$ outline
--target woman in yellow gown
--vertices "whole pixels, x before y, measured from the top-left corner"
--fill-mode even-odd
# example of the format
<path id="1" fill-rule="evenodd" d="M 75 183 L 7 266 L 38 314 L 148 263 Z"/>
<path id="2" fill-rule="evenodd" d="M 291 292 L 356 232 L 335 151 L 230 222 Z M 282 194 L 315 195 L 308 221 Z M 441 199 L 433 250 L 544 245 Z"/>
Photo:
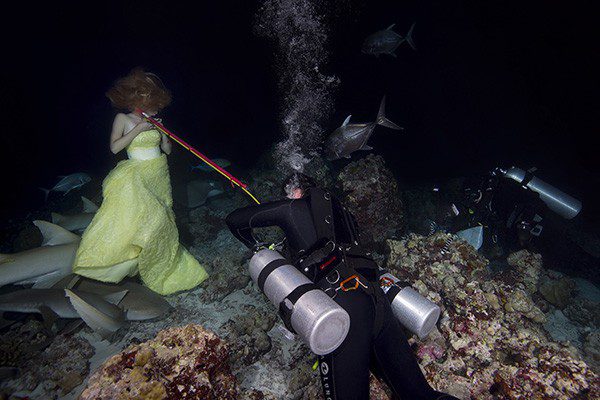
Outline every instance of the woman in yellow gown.
<path id="1" fill-rule="evenodd" d="M 119 113 L 115 118 L 111 135 L 111 151 L 116 154 L 125 148 L 129 159 L 121 161 L 108 175 L 103 182 L 103 203 L 83 235 L 74 263 L 73 271 L 79 275 L 106 282 L 118 282 L 127 276 L 139 274 L 145 285 L 156 292 L 164 295 L 193 288 L 207 278 L 207 273 L 194 257 L 180 245 L 172 207 L 172 199 L 169 172 L 165 153 L 169 154 L 171 150 L 170 140 L 134 111 L 139 108 L 153 115 L 170 103 L 171 97 L 157 76 L 137 68 L 127 76 L 117 81 L 107 94 L 114 107 L 131 110 L 129 114 Z"/>

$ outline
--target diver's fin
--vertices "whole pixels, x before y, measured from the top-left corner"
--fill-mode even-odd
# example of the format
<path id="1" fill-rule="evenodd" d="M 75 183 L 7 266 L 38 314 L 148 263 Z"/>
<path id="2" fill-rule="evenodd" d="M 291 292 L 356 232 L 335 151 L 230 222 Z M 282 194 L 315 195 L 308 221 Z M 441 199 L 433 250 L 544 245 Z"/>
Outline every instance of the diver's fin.
<path id="1" fill-rule="evenodd" d="M 38 220 L 33 221 L 35 226 L 39 229 L 43 237 L 42 246 L 49 246 L 65 244 L 77 242 L 80 240 L 80 237 L 65 229 L 57 225 L 50 223 L 46 221 Z"/>
<path id="2" fill-rule="evenodd" d="M 64 217 L 60 214 L 52 212 L 51 213 L 51 219 L 53 224 L 59 224 L 60 222 Z"/>
<path id="3" fill-rule="evenodd" d="M 112 304 L 118 305 L 123 299 L 127 294 L 130 290 L 126 289 L 121 291 L 105 294 L 107 295 L 102 296 L 104 300 Z"/>
<path id="4" fill-rule="evenodd" d="M 83 212 L 86 213 L 96 213 L 99 207 L 90 200 L 83 196 L 81 196 L 81 197 L 83 204 Z"/>
<path id="5" fill-rule="evenodd" d="M 393 23 L 393 24 L 386 28 L 385 30 L 392 30 L 395 25 L 395 23 Z"/>
<path id="6" fill-rule="evenodd" d="M 377 117 L 376 123 L 383 126 L 393 129 L 398 130 L 400 130 L 405 129 L 397 125 L 385 117 L 385 95 L 382 99 Z"/>
<path id="7" fill-rule="evenodd" d="M 413 23 L 406 36 L 405 39 L 413 49 L 414 50 L 416 50 L 416 47 L 413 40 L 412 35 L 415 24 L 416 23 Z"/>
<path id="8" fill-rule="evenodd" d="M 342 125 L 342 126 L 346 126 L 349 122 L 351 118 L 352 115 L 349 115 L 344 121 Z"/>

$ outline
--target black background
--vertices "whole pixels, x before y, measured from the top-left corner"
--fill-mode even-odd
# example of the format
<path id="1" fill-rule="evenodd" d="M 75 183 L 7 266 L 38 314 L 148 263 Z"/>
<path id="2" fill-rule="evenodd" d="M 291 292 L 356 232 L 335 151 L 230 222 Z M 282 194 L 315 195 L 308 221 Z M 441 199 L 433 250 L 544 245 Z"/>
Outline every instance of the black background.
<path id="1" fill-rule="evenodd" d="M 328 124 L 328 131 L 336 128 L 349 113 L 355 122 L 373 121 L 382 95 L 387 94 L 387 117 L 407 129 L 402 133 L 378 127 L 370 143 L 378 154 L 382 154 L 402 185 L 441 180 L 450 177 L 482 174 L 496 166 L 538 167 L 541 177 L 584 201 L 584 209 L 596 209 L 599 179 L 595 136 L 598 131 L 598 29 L 592 2 L 528 1 L 354 1 L 330 8 L 331 58 L 327 71 L 340 77 L 342 83 L 336 93 L 335 113 Z M 0 108 L 2 112 L 1 159 L 2 219 L 43 205 L 43 194 L 37 187 L 52 187 L 57 176 L 84 170 L 101 180 L 118 159 L 107 148 L 113 112 L 104 94 L 113 81 L 138 65 L 157 73 L 174 94 L 174 102 L 162 115 L 166 125 L 211 157 L 232 159 L 236 173 L 251 168 L 262 153 L 281 138 L 278 122 L 279 102 L 271 45 L 251 32 L 258 1 L 226 1 L 198 2 L 195 8 L 169 1 L 154 5 L 145 2 L 54 4 L 40 7 L 29 3 L 4 10 Z M 416 53 L 405 44 L 396 51 L 397 58 L 361 55 L 359 46 L 367 35 L 395 23 L 397 33 L 404 34 L 415 21 Z M 192 158 L 183 151 L 175 151 L 176 158 L 192 163 Z"/>

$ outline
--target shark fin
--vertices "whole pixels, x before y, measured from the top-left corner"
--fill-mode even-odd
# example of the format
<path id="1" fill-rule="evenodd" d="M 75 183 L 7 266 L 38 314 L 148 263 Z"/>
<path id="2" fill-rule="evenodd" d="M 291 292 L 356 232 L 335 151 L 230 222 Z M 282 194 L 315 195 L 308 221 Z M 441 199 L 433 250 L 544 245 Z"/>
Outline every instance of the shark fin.
<path id="1" fill-rule="evenodd" d="M 53 224 L 59 224 L 64 217 L 60 214 L 52 212 L 51 213 L 51 219 Z"/>
<path id="2" fill-rule="evenodd" d="M 39 229 L 43 237 L 42 246 L 49 246 L 65 244 L 77 242 L 80 240 L 80 237 L 61 227 L 57 225 L 50 223 L 46 221 L 38 220 L 33 221 L 35 226 Z"/>
<path id="3" fill-rule="evenodd" d="M 44 326 L 48 332 L 52 332 L 52 328 L 54 323 L 58 318 L 58 316 L 50 307 L 43 305 L 39 308 L 39 309 L 44 321 Z"/>
<path id="4" fill-rule="evenodd" d="M 358 150 L 364 150 L 368 151 L 373 149 L 374 148 L 366 144 L 365 144 Z"/>
<path id="5" fill-rule="evenodd" d="M 107 295 L 102 296 L 106 301 L 112 304 L 119 305 L 119 304 L 127 294 L 130 290 L 126 289 L 121 291 L 105 294 Z"/>
<path id="6" fill-rule="evenodd" d="M 75 330 L 81 326 L 84 322 L 82 319 L 75 319 L 67 324 L 59 333 L 61 335 L 67 335 L 74 332 Z"/>
<path id="7" fill-rule="evenodd" d="M 390 51 L 392 52 L 386 53 L 395 58 L 397 58 L 397 57 L 394 51 Z"/>
<path id="8" fill-rule="evenodd" d="M 124 319 L 124 314 L 121 309 L 121 312 L 118 319 L 104 313 L 84 300 L 80 295 L 68 289 L 65 289 L 65 294 L 69 299 L 72 305 L 80 316 L 83 321 L 95 331 L 99 333 L 102 337 L 106 339 L 110 337 L 122 326 Z"/>
<path id="9" fill-rule="evenodd" d="M 408 42 L 411 47 L 416 51 L 416 47 L 413 40 L 412 35 L 415 24 L 416 23 L 413 23 L 406 36 L 404 39 Z"/>
<path id="10" fill-rule="evenodd" d="M 383 96 L 378 113 L 376 123 L 383 126 L 387 127 L 391 129 L 399 130 L 403 130 L 403 128 L 397 125 L 385 117 L 385 100 L 386 100 L 385 96 Z"/>
<path id="11" fill-rule="evenodd" d="M 351 116 L 350 114 L 344 121 L 342 125 L 342 126 L 346 126 L 349 123 Z"/>
<path id="12" fill-rule="evenodd" d="M 395 25 L 395 23 L 391 25 L 384 30 L 392 30 Z"/>
<path id="13" fill-rule="evenodd" d="M 34 282 L 32 289 L 45 289 L 53 287 L 57 283 L 64 277 L 56 271 L 55 271 L 48 274 L 40 276 L 40 277 L 29 280 Z M 17 284 L 26 284 L 30 282 L 21 282 Z"/>
<path id="14" fill-rule="evenodd" d="M 53 285 L 52 288 L 55 289 L 71 289 L 75 287 L 79 282 L 81 278 L 81 276 L 76 274 L 71 274 L 64 277 Z"/>
<path id="15" fill-rule="evenodd" d="M 99 207 L 90 200 L 83 196 L 81 196 L 81 197 L 83 204 L 83 212 L 86 213 L 96 213 Z"/>

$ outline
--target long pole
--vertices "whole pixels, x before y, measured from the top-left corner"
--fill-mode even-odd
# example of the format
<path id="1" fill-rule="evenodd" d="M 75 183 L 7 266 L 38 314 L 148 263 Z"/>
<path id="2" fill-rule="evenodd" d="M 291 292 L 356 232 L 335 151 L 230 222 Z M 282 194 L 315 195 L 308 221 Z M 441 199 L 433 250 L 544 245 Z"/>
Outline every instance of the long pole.
<path id="1" fill-rule="evenodd" d="M 160 131 L 172 139 L 212 168 L 232 183 L 240 188 L 258 204 L 261 204 L 256 197 L 251 194 L 247 188 L 247 184 L 243 183 L 213 161 L 190 145 L 182 139 L 170 131 L 162 124 L 143 111 L 139 110 L 141 114 L 147 121 L 153 125 Z"/>

